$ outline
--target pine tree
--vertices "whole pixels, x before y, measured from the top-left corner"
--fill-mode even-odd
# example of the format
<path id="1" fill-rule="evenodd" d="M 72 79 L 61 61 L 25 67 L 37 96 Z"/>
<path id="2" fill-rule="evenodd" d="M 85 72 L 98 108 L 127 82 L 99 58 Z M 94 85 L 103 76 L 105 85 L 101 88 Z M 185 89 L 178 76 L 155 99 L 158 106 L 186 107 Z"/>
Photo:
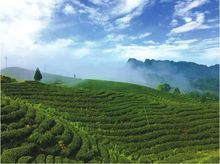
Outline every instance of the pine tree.
<path id="1" fill-rule="evenodd" d="M 38 67 L 35 72 L 34 79 L 35 81 L 39 81 L 43 78 L 42 77 L 41 73 Z"/>

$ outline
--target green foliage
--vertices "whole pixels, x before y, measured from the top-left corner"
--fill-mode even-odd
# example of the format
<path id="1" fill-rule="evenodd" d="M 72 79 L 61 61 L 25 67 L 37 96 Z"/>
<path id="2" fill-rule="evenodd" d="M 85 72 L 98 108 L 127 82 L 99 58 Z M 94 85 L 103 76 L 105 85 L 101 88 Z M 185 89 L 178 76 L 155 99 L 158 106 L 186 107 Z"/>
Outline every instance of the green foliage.
<path id="1" fill-rule="evenodd" d="M 56 156 L 54 160 L 54 163 L 62 163 L 63 161 L 62 162 L 62 157 L 58 156 Z"/>
<path id="2" fill-rule="evenodd" d="M 101 162 L 105 163 L 109 163 L 110 162 L 109 155 L 107 148 L 102 145 L 99 146 L 99 151 L 100 151 L 102 158 L 103 156 L 103 161 Z"/>
<path id="3" fill-rule="evenodd" d="M 33 159 L 33 157 L 29 156 L 24 156 L 20 158 L 19 159 L 17 163 L 31 163 Z"/>
<path id="4" fill-rule="evenodd" d="M 218 96 L 219 92 L 219 80 L 218 78 L 214 79 L 216 78 L 213 78 L 209 79 L 198 79 L 191 81 L 191 85 L 196 89 L 198 90 L 211 92 L 216 96 Z"/>
<path id="5" fill-rule="evenodd" d="M 217 101 L 218 100 L 218 96 L 217 96 L 214 94 L 208 91 L 205 92 L 205 93 L 201 95 L 201 101 L 203 102 L 212 100 L 210 101 Z"/>
<path id="6" fill-rule="evenodd" d="M 11 78 L 6 76 L 0 75 L 1 84 L 2 83 L 7 83 L 16 82 L 16 79 Z"/>
<path id="7" fill-rule="evenodd" d="M 40 132 L 43 133 L 48 130 L 53 126 L 55 125 L 55 121 L 52 119 L 48 119 L 50 120 L 45 120 L 40 124 L 39 129 Z"/>
<path id="8" fill-rule="evenodd" d="M 166 83 L 158 85 L 157 89 L 160 91 L 165 92 L 169 92 L 171 89 L 170 85 Z"/>
<path id="9" fill-rule="evenodd" d="M 67 144 L 71 142 L 72 138 L 72 134 L 70 130 L 69 129 L 65 129 L 60 139 L 64 144 Z"/>
<path id="10" fill-rule="evenodd" d="M 81 160 L 85 162 L 87 162 L 91 160 L 94 154 L 94 151 L 90 150 L 90 146 L 91 146 L 89 141 L 87 137 L 85 136 L 83 136 L 83 139 L 81 148 L 77 154 L 76 157 L 77 160 Z"/>
<path id="11" fill-rule="evenodd" d="M 36 163 L 40 159 L 41 163 L 49 160 L 67 162 L 104 162 L 108 163 L 113 162 L 129 162 L 133 163 L 138 162 L 163 162 L 170 158 L 170 161 L 177 162 L 182 162 L 185 160 L 175 155 L 179 154 L 182 158 L 189 151 L 214 150 L 219 148 L 219 117 L 218 102 L 207 99 L 204 104 L 200 102 L 200 96 L 197 98 L 192 98 L 188 95 L 174 94 L 156 91 L 148 91 L 143 94 L 138 93 L 122 92 L 99 91 L 73 88 L 65 88 L 54 86 L 49 86 L 38 83 L 6 83 L 2 85 L 2 91 L 11 97 L 22 98 L 15 101 L 10 99 L 8 102 L 4 101 L 2 114 L 3 118 L 13 115 L 17 113 L 11 121 L 5 121 L 2 125 L 2 139 L 4 140 L 2 150 L 3 154 L 9 150 L 32 143 L 38 144 L 35 148 L 35 153 L 26 154 L 23 156 L 31 156 Z M 23 103 L 21 99 L 27 100 L 32 103 L 41 105 L 32 106 L 28 103 Z M 19 111 L 23 111 L 23 115 L 18 115 Z M 7 108 L 7 106 L 13 106 L 13 108 Z M 30 133 L 26 130 L 30 128 Z M 40 158 L 38 154 L 42 154 Z M 211 95 L 207 94 L 207 97 Z"/>
<path id="12" fill-rule="evenodd" d="M 46 163 L 54 163 L 54 157 L 51 155 L 47 155 L 46 159 Z"/>
<path id="13" fill-rule="evenodd" d="M 77 135 L 75 135 L 71 143 L 69 144 L 68 145 L 65 149 L 64 147 L 64 152 L 65 156 L 69 157 L 75 154 L 79 151 L 80 148 L 82 143 L 81 138 Z"/>
<path id="14" fill-rule="evenodd" d="M 187 95 L 192 98 L 197 98 L 195 99 L 200 98 L 200 93 L 196 91 L 193 91 L 186 94 Z"/>
<path id="15" fill-rule="evenodd" d="M 181 93 L 179 89 L 180 88 L 174 88 L 173 93 L 176 94 L 180 94 Z"/>
<path id="16" fill-rule="evenodd" d="M 36 160 L 35 158 L 36 163 L 45 163 L 46 162 L 46 158 L 45 154 L 39 154 L 36 158 Z"/>
<path id="17" fill-rule="evenodd" d="M 34 152 L 36 145 L 32 143 L 22 146 L 6 150 L 2 153 L 1 160 L 2 163 L 15 163 L 19 158 L 23 156 L 30 155 L 31 153 L 35 153 Z"/>
<path id="18" fill-rule="evenodd" d="M 32 129 L 28 127 L 27 128 L 25 127 L 26 128 L 12 130 L 8 131 L 6 131 L 2 132 L 1 137 L 1 141 L 3 144 L 9 142 L 14 142 L 27 137 L 32 131 Z"/>
<path id="19" fill-rule="evenodd" d="M 53 135 L 49 132 L 46 133 L 42 135 L 38 138 L 37 143 L 41 145 L 42 147 L 46 147 L 51 144 L 54 143 L 55 143 L 55 136 Z"/>
<path id="20" fill-rule="evenodd" d="M 18 111 L 14 111 L 6 115 L 1 115 L 1 119 L 2 123 L 9 123 L 15 121 L 16 121 L 25 115 L 25 111 L 21 110 L 16 110 Z"/>
<path id="21" fill-rule="evenodd" d="M 40 72 L 39 68 L 37 68 L 34 75 L 34 80 L 36 81 L 40 81 L 42 78 L 41 72 Z"/>

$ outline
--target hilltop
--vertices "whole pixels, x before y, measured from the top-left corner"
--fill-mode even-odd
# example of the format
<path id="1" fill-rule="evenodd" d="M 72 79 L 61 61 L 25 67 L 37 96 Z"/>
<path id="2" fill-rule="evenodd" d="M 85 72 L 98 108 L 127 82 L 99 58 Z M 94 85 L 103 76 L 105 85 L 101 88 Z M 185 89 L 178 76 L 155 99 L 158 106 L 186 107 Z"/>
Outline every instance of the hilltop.
<path id="1" fill-rule="evenodd" d="M 9 67 L 1 70 L 1 75 L 2 75 L 17 79 L 18 80 L 24 81 L 25 80 L 33 80 L 34 74 L 35 72 L 36 71 L 23 68 L 17 67 Z M 67 84 L 65 85 L 72 84 L 70 85 L 76 84 L 81 81 L 81 79 L 75 78 L 59 75 L 47 73 L 41 72 L 43 77 L 42 82 L 47 83 L 65 84 Z"/>

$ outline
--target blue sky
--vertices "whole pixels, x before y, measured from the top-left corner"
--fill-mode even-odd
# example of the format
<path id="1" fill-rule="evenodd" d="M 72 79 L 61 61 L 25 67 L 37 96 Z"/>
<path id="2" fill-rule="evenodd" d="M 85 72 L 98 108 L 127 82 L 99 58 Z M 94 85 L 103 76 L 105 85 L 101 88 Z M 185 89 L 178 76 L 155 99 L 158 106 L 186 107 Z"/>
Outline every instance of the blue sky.
<path id="1" fill-rule="evenodd" d="M 195 62 L 210 65 L 219 63 L 219 15 L 218 0 L 45 0 L 0 0 L 0 7 L 1 67 L 5 67 L 4 57 L 8 56 L 9 66 L 18 66 L 30 68 L 34 68 L 38 66 L 42 68 L 46 65 L 48 70 L 56 72 L 57 68 L 65 70 L 74 64 L 78 67 L 86 63 L 95 64 L 115 62 L 126 62 L 128 58 L 136 58 L 140 60 L 153 59 L 181 61 L 182 60 Z"/>

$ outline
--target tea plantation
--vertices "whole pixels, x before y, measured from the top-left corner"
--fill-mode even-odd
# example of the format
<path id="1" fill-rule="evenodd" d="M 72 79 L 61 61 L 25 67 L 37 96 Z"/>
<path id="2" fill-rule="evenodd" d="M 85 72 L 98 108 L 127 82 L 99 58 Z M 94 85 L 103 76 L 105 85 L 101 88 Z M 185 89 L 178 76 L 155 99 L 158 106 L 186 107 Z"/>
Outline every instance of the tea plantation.
<path id="1" fill-rule="evenodd" d="M 79 163 L 83 162 L 96 163 L 188 163 L 219 163 L 219 103 L 214 101 L 209 101 L 202 103 L 195 99 L 182 95 L 167 94 L 146 88 L 146 92 L 132 91 L 132 89 L 128 92 L 118 89 L 117 90 L 111 89 L 106 90 L 86 89 L 81 87 L 69 88 L 61 87 L 53 85 L 48 85 L 32 81 L 18 82 L 9 78 L 1 76 L 1 86 L 2 90 L 1 107 L 1 163 L 25 163 L 29 162 L 42 163 Z M 125 87 L 129 88 L 128 83 Z"/>

